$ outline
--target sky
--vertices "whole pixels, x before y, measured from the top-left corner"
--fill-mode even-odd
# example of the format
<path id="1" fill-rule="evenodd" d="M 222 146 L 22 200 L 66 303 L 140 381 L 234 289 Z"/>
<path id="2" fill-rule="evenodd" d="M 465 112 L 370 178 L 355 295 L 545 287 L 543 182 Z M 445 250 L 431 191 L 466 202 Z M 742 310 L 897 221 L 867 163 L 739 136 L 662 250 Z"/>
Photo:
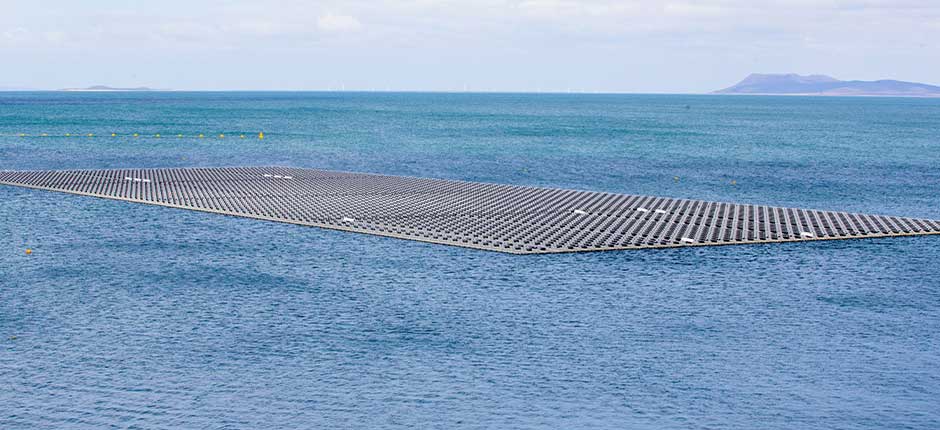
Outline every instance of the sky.
<path id="1" fill-rule="evenodd" d="M 324 1 L 174 0 L 149 1 L 117 0 L 50 1 L 0 0 L 0 89 L 57 89 L 95 85 L 136 86 L 184 90 L 352 90 L 700 93 L 730 86 L 751 73 L 827 74 L 842 79 L 869 80 L 887 78 L 940 84 L 940 0 L 705 0 L 701 1 L 563 0 L 485 0 L 473 1 L 419 0 Z"/>

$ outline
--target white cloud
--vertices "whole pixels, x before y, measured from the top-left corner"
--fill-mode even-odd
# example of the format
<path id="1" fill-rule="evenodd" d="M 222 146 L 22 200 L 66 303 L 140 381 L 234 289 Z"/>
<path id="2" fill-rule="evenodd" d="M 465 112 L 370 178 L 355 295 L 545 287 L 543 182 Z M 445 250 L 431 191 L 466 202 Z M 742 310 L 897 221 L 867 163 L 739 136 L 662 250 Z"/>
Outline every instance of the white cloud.
<path id="1" fill-rule="evenodd" d="M 851 78 L 893 77 L 934 82 L 940 61 L 940 0 L 325 0 L 168 0 L 128 4 L 111 0 L 61 1 L 43 2 L 13 1 L 3 9 L 5 27 L 0 27 L 0 57 L 31 55 L 34 64 L 6 70 L 14 75 L 3 78 L 32 82 L 32 70 L 53 70 L 42 65 L 50 59 L 74 56 L 72 64 L 81 65 L 92 75 L 111 72 L 128 57 L 173 58 L 163 69 L 168 77 L 216 79 L 209 68 L 237 63 L 238 67 L 224 69 L 234 84 L 258 79 L 240 63 L 245 57 L 263 55 L 269 60 L 298 65 L 291 70 L 302 70 L 327 57 L 334 68 L 322 73 L 324 80 L 361 72 L 361 81 L 380 88 L 407 80 L 415 89 L 433 81 L 436 88 L 469 81 L 471 86 L 510 89 L 541 76 L 533 85 L 564 89 L 570 79 L 580 79 L 606 89 L 710 89 L 730 83 L 753 70 L 830 74 Z M 398 75 L 374 72 L 391 64 Z M 297 71 L 297 80 L 306 84 L 313 77 Z M 178 73 L 180 63 L 200 64 Z M 169 80 L 164 87 L 184 87 Z M 677 88 L 675 82 L 693 82 Z"/>
<path id="2" fill-rule="evenodd" d="M 22 42 L 28 40 L 29 36 L 29 32 L 24 28 L 20 27 L 10 29 L 6 30 L 0 33 L 0 42 L 11 45 Z"/>
<path id="3" fill-rule="evenodd" d="M 59 31 L 48 31 L 43 33 L 44 39 L 48 42 L 55 45 L 61 44 L 67 40 L 67 36 L 65 32 Z"/>
<path id="4" fill-rule="evenodd" d="M 319 17 L 317 21 L 317 26 L 321 31 L 328 32 L 349 32 L 361 29 L 362 25 L 358 19 L 352 16 L 346 15 L 335 15 L 330 13 Z"/>

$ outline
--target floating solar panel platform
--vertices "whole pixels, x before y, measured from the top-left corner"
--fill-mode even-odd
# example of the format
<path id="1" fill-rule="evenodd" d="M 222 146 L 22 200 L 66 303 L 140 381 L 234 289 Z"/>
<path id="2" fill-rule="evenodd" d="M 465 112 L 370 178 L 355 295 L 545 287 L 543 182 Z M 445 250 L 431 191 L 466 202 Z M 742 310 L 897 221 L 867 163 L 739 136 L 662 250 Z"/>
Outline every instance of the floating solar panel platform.
<path id="1" fill-rule="evenodd" d="M 202 168 L 46 171 L 0 171 L 0 183 L 105 198 L 406 239 L 517 254 L 570 252 L 780 242 L 940 234 L 940 221 L 874 215 L 595 192 L 281 167 L 249 167 L 241 168 Z"/>

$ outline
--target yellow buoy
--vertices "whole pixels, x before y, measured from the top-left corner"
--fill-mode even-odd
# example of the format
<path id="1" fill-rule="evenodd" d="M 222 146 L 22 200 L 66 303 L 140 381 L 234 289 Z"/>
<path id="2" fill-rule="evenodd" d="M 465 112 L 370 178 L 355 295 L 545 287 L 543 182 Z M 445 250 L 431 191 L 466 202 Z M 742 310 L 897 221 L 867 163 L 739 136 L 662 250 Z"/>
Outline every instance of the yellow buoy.
<path id="1" fill-rule="evenodd" d="M 241 139 L 244 139 L 245 137 L 243 134 L 239 136 Z"/>
<path id="2" fill-rule="evenodd" d="M 70 137 L 72 135 L 70 133 L 66 133 L 65 135 L 66 137 Z"/>
<path id="3" fill-rule="evenodd" d="M 203 134 L 199 134 L 198 136 L 200 139 L 204 138 L 204 135 Z"/>
<path id="4" fill-rule="evenodd" d="M 138 133 L 134 133 L 133 136 L 135 138 L 136 138 L 140 135 Z"/>
<path id="5" fill-rule="evenodd" d="M 674 181 L 678 182 L 681 179 L 677 176 L 674 176 Z"/>
<path id="6" fill-rule="evenodd" d="M 49 135 L 46 133 L 42 133 L 41 136 L 46 137 Z"/>
<path id="7" fill-rule="evenodd" d="M 92 137 L 95 136 L 91 133 L 89 133 L 88 132 L 87 137 Z"/>
<path id="8" fill-rule="evenodd" d="M 183 134 L 177 134 L 179 135 L 176 137 L 181 138 L 183 137 Z"/>
<path id="9" fill-rule="evenodd" d="M 27 135 L 23 133 L 21 133 L 20 132 L 19 137 L 24 137 Z"/>
<path id="10" fill-rule="evenodd" d="M 736 180 L 732 180 L 731 183 L 731 185 L 736 185 Z"/>
<path id="11" fill-rule="evenodd" d="M 219 137 L 220 139 L 225 137 L 225 135 L 223 134 L 219 134 Z"/>
<path id="12" fill-rule="evenodd" d="M 160 138 L 162 136 L 159 134 L 160 133 L 156 134 L 155 135 L 156 138 Z"/>
<path id="13" fill-rule="evenodd" d="M 264 133 L 262 132 L 260 132 L 258 136 L 259 141 L 264 139 Z"/>
<path id="14" fill-rule="evenodd" d="M 25 254 L 27 255 L 31 255 L 32 251 L 30 248 L 28 248 L 25 250 Z"/>
<path id="15" fill-rule="evenodd" d="M 116 135 L 116 133 L 111 133 L 111 137 L 115 137 Z"/>

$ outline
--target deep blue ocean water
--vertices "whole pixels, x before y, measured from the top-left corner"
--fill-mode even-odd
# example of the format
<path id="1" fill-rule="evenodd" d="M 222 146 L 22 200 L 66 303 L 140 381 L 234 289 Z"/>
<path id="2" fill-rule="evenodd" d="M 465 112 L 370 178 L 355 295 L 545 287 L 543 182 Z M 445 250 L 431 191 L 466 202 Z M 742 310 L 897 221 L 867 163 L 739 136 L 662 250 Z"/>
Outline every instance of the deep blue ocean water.
<path id="1" fill-rule="evenodd" d="M 517 256 L 17 188 L 0 186 L 0 428 L 657 428 L 794 429 L 940 428 L 940 236 L 554 255 Z M 30 169 L 282 165 L 900 215 L 940 219 L 940 99 L 610 95 L 333 93 L 0 93 L 0 169 Z"/>

